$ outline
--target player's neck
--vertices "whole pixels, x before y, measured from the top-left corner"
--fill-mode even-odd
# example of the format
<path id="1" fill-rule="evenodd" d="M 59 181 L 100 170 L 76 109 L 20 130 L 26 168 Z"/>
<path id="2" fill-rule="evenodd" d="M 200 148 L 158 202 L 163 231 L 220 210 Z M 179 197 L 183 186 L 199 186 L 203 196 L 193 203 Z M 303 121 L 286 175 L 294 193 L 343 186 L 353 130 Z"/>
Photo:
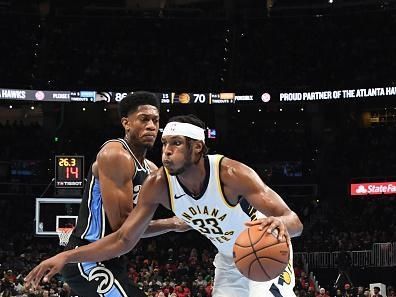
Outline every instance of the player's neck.
<path id="1" fill-rule="evenodd" d="M 178 175 L 178 178 L 187 189 L 192 193 L 197 194 L 201 193 L 204 186 L 206 174 L 207 174 L 206 171 L 204 162 L 204 158 L 200 158 L 202 159 L 196 164 L 194 164 L 184 172 L 182 174 Z"/>
<path id="2" fill-rule="evenodd" d="M 127 139 L 125 139 L 129 147 L 134 154 L 135 156 L 141 164 L 142 164 L 145 158 L 147 152 L 147 148 L 143 146 L 139 145 L 135 143 L 133 143 Z"/>

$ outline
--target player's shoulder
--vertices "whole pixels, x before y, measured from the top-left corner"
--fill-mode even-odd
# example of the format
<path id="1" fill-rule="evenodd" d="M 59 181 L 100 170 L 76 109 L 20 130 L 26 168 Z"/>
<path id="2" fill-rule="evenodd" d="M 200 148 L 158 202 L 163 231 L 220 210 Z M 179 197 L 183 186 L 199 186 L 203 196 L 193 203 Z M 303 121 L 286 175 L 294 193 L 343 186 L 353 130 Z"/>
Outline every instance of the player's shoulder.
<path id="1" fill-rule="evenodd" d="M 107 163 L 115 165 L 130 161 L 133 159 L 131 155 L 127 152 L 121 143 L 116 141 L 105 143 L 98 153 L 96 158 L 99 163 Z"/>
<path id="2" fill-rule="evenodd" d="M 221 160 L 220 165 L 220 172 L 222 176 L 230 176 L 230 177 L 249 172 L 253 170 L 250 167 L 243 163 L 233 159 L 227 157 L 223 157 Z"/>

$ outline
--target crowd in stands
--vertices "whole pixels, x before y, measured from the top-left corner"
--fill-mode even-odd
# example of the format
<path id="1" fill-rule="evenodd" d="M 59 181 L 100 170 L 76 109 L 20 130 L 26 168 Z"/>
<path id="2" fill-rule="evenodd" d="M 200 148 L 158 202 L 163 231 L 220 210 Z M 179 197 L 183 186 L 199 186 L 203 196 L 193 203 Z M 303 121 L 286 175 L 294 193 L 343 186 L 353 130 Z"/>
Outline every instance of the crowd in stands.
<path id="1" fill-rule="evenodd" d="M 332 205 L 330 201 L 322 201 L 309 206 L 305 211 L 310 213 L 309 223 L 304 230 L 304 235 L 295 242 L 295 249 L 301 251 L 335 251 L 346 250 L 350 251 L 355 250 L 370 250 L 373 243 L 396 242 L 396 220 L 394 214 L 394 200 L 389 200 L 381 201 L 377 199 L 361 200 L 354 198 L 357 200 L 343 203 L 341 208 L 339 205 Z M 302 215 L 304 218 L 304 210 Z"/>
<path id="2" fill-rule="evenodd" d="M 133 251 L 123 257 L 127 266 L 129 279 L 147 293 L 149 297 L 211 297 L 214 275 L 214 268 L 212 264 L 215 252 L 208 242 L 192 231 L 182 236 L 173 234 L 152 239 L 143 239 Z M 39 262 L 61 250 L 55 239 L 32 238 L 31 234 L 25 233 L 9 234 L 7 242 L 2 242 L 0 246 L 1 279 L 0 284 L 0 296 L 40 297 L 44 296 L 55 297 L 65 297 L 74 296 L 72 291 L 59 275 L 55 277 L 48 283 L 42 283 L 37 289 L 25 288 L 23 279 L 30 270 Z M 332 284 L 324 285 L 322 289 L 316 286 L 308 272 L 304 270 L 302 263 L 295 261 L 294 265 L 295 275 L 295 292 L 297 297 L 363 297 L 361 290 L 369 284 L 360 284 L 361 288 L 341 284 L 339 288 L 333 288 Z M 395 297 L 394 287 L 389 286 L 387 297 Z M 191 245 L 201 240 L 200 249 Z M 365 293 L 365 297 L 373 296 Z"/>

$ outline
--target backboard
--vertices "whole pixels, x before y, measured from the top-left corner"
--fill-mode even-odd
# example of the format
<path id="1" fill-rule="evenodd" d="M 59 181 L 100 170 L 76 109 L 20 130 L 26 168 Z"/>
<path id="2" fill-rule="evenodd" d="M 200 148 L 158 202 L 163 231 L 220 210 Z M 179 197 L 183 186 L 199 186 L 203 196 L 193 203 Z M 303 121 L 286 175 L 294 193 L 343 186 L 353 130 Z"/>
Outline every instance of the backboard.
<path id="1" fill-rule="evenodd" d="M 81 199 L 79 198 L 36 198 L 35 215 L 35 232 L 34 230 L 36 236 L 58 236 L 56 230 L 58 228 L 69 227 L 73 227 L 76 225 Z"/>

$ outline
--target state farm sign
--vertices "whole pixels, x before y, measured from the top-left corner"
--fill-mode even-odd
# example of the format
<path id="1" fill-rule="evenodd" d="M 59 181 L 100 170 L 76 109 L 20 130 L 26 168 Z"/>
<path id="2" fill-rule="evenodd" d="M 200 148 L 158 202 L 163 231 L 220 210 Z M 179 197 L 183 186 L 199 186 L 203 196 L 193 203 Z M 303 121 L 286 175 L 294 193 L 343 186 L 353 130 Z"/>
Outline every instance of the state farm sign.
<path id="1" fill-rule="evenodd" d="M 379 183 L 367 183 L 351 184 L 351 194 L 352 196 L 363 195 L 380 195 L 384 194 L 387 195 L 392 194 L 396 194 L 396 182 L 383 182 Z"/>

